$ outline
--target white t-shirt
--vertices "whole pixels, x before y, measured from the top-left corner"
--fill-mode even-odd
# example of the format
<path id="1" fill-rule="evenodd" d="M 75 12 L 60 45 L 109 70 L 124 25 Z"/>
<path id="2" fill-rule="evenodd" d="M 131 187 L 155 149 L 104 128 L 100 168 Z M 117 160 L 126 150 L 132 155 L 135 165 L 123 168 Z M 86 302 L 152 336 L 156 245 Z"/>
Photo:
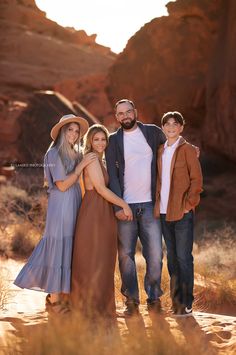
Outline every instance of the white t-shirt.
<path id="1" fill-rule="evenodd" d="M 169 146 L 167 144 L 167 140 L 164 145 L 164 149 L 162 157 L 162 171 L 161 182 L 160 201 L 160 213 L 162 214 L 166 214 L 167 210 L 170 188 L 170 176 L 171 162 L 175 151 L 178 145 L 180 138 L 180 136 L 178 139 L 173 145 Z"/>
<path id="2" fill-rule="evenodd" d="M 142 132 L 138 126 L 134 131 L 124 131 L 124 157 L 125 161 L 124 180 L 124 194 L 123 199 L 128 203 L 135 203 L 148 202 L 152 201 L 151 190 L 151 165 L 153 157 L 153 153 L 151 148 L 148 144 Z"/>

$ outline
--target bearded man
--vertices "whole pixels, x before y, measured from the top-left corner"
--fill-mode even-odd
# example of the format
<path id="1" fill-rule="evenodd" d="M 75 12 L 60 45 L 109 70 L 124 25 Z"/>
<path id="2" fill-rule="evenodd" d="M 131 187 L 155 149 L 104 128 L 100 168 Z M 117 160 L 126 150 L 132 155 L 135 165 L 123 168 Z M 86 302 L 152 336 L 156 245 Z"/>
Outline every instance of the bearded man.
<path id="1" fill-rule="evenodd" d="M 107 168 L 109 176 L 109 187 L 114 193 L 124 199 L 132 209 L 134 217 L 132 221 L 128 221 L 122 210 L 118 206 L 114 206 L 116 216 L 118 220 L 118 247 L 119 265 L 122 282 L 121 292 L 126 298 L 126 306 L 125 315 L 131 316 L 139 313 L 139 292 L 135 259 L 136 245 L 139 237 L 142 246 L 142 252 L 146 262 L 146 272 L 144 280 L 144 285 L 147 296 L 147 306 L 149 311 L 154 311 L 158 313 L 161 311 L 161 306 L 160 297 L 163 293 L 161 289 L 162 255 L 162 242 L 161 225 L 159 219 L 154 218 L 153 210 L 155 202 L 157 171 L 157 151 L 160 145 L 166 141 L 165 135 L 159 127 L 153 124 L 143 124 L 137 120 L 138 114 L 134 104 L 131 100 L 123 99 L 117 102 L 115 106 L 115 116 L 121 127 L 114 133 L 110 135 L 108 147 L 106 153 Z"/>

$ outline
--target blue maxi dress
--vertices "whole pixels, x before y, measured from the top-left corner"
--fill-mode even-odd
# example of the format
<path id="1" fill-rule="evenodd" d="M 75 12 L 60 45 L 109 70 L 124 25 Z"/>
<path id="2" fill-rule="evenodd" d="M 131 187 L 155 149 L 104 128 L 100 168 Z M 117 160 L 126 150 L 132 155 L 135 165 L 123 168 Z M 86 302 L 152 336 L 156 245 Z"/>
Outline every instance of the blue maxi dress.
<path id="1" fill-rule="evenodd" d="M 53 147 L 46 153 L 44 161 L 45 173 L 49 188 L 49 196 L 45 230 L 43 236 L 35 248 L 27 262 L 18 275 L 14 283 L 18 287 L 47 292 L 48 293 L 70 293 L 71 287 L 71 266 L 73 239 L 75 226 L 77 215 L 81 202 L 81 191 L 79 183 L 76 183 L 63 193 L 56 187 L 55 182 L 66 178 L 66 172 L 61 160 L 60 156 L 56 147 Z M 75 161 L 68 161 L 69 168 L 68 171 L 72 172 L 75 166 Z"/>

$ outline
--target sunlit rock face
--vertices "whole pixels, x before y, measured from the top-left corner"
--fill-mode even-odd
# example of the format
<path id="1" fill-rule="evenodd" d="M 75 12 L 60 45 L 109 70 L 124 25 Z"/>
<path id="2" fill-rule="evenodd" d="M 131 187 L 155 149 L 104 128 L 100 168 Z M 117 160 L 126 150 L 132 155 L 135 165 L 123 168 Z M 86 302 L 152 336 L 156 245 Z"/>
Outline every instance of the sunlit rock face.
<path id="1" fill-rule="evenodd" d="M 70 78 L 78 78 L 91 74 L 105 73 L 114 60 L 115 56 L 109 48 L 101 46 L 95 43 L 96 35 L 89 36 L 83 31 L 76 31 L 71 28 L 64 28 L 58 25 L 54 22 L 46 18 L 45 13 L 39 10 L 33 0 L 3 0 L 0 4 L 0 70 L 1 74 L 0 93 L 7 95 L 14 98 L 21 99 L 29 96 L 34 89 L 50 89 L 59 80 Z"/>
<path id="2" fill-rule="evenodd" d="M 166 111 L 177 110 L 183 113 L 187 121 L 186 132 L 188 137 L 196 137 L 195 141 L 203 147 L 225 154 L 229 158 L 236 161 L 236 150 L 232 134 L 234 130 L 235 114 L 236 48 L 235 34 L 236 28 L 236 5 L 235 1 L 211 0 L 178 0 L 167 5 L 169 16 L 155 19 L 141 28 L 129 41 L 126 48 L 119 56 L 109 72 L 109 81 L 108 92 L 112 103 L 125 96 L 135 100 L 142 121 L 160 123 L 160 118 Z"/>

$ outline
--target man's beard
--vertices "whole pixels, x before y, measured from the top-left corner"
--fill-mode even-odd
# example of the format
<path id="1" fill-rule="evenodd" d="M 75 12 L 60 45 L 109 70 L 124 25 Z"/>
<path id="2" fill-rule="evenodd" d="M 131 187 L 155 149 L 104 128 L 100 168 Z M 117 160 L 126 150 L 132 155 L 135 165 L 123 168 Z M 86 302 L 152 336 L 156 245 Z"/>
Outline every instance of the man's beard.
<path id="1" fill-rule="evenodd" d="M 125 122 L 120 122 L 120 126 L 121 125 L 123 129 L 128 130 L 132 129 L 136 123 L 136 118 L 133 119 L 133 120 Z"/>

